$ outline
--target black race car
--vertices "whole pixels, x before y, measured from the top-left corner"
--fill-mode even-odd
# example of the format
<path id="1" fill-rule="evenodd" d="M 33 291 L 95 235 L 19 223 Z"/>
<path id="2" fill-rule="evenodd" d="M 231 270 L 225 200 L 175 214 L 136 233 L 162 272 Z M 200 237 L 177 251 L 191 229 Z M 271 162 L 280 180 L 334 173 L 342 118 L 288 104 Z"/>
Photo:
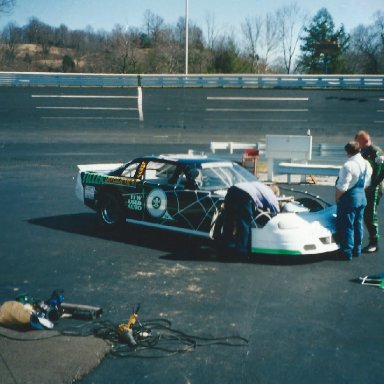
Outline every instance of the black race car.
<path id="1" fill-rule="evenodd" d="M 80 165 L 76 186 L 77 195 L 84 204 L 97 212 L 99 220 L 104 226 L 112 228 L 126 222 L 155 227 L 213 239 L 218 238 L 220 231 L 220 219 L 224 198 L 228 188 L 236 183 L 257 181 L 256 177 L 237 163 L 203 156 L 189 155 L 160 155 L 140 157 L 124 164 L 106 164 Z M 306 197 L 301 199 L 287 201 L 282 212 L 273 217 L 264 212 L 255 212 L 252 233 L 251 253 L 290 254 L 294 255 L 329 252 L 338 249 L 333 237 L 335 230 L 335 206 L 321 204 L 313 199 Z"/>
<path id="2" fill-rule="evenodd" d="M 202 156 L 181 155 L 144 156 L 122 165 L 101 164 L 95 165 L 78 166 L 80 170 L 77 182 L 77 194 L 84 204 L 97 211 L 101 224 L 112 227 L 118 225 L 125 221 L 160 227 L 208 237 L 212 226 L 212 219 L 217 212 L 228 188 L 235 183 L 256 180 L 254 176 L 236 163 L 212 159 Z"/>

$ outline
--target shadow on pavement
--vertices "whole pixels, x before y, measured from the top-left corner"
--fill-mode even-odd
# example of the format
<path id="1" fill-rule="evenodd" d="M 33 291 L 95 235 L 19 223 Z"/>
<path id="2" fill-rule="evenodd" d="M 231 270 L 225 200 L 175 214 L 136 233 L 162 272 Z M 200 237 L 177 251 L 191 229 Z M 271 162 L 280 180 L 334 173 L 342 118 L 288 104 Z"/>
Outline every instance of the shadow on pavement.
<path id="1" fill-rule="evenodd" d="M 134 226 L 130 224 L 126 224 L 119 228 L 113 230 L 103 228 L 97 224 L 94 213 L 79 213 L 75 214 L 70 214 L 38 218 L 27 220 L 31 224 L 36 225 L 60 231 L 98 238 L 167 252 L 167 254 L 160 257 L 161 259 L 183 261 L 211 261 L 227 263 L 251 263 L 258 264 L 287 266 L 317 263 L 326 260 L 338 260 L 336 254 L 332 253 L 320 255 L 304 255 L 296 256 L 261 254 L 253 255 L 249 258 L 238 258 L 222 257 L 211 241 L 186 235 L 155 228 L 140 227 L 140 231 L 135 230 L 131 230 Z"/>
<path id="2" fill-rule="evenodd" d="M 78 213 L 37 218 L 26 221 L 31 224 L 56 230 L 70 233 L 134 245 L 152 249 L 160 250 L 165 252 L 182 254 L 184 249 L 195 250 L 207 243 L 208 241 L 204 239 L 196 239 L 195 237 L 168 231 L 142 226 L 135 227 L 131 224 L 125 224 L 119 228 L 112 230 L 107 228 L 103 228 L 97 224 L 95 215 L 91 213 Z M 136 230 L 140 227 L 140 231 Z"/>

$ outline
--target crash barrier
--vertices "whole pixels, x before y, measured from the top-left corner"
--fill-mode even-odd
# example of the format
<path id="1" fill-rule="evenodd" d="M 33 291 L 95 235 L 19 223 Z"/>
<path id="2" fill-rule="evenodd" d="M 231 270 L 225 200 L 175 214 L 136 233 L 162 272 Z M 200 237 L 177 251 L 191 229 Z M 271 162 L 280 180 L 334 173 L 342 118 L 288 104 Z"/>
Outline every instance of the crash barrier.
<path id="1" fill-rule="evenodd" d="M 327 143 L 320 143 L 316 144 L 312 144 L 312 161 L 323 163 L 344 162 L 346 154 L 344 148 L 344 143 L 331 144 Z M 265 152 L 266 146 L 265 139 L 261 141 L 256 143 L 248 143 L 226 142 L 211 142 L 210 147 L 211 153 L 215 154 L 218 151 L 227 151 L 232 154 L 237 154 L 234 152 L 238 149 L 244 150 L 252 148 L 257 148 L 261 159 L 265 158 Z M 379 143 L 379 148 L 384 148 L 383 144 Z"/>
<path id="2" fill-rule="evenodd" d="M 86 87 L 90 86 L 105 87 L 136 87 L 141 86 L 145 87 L 176 88 L 215 88 L 219 87 L 224 88 L 300 88 L 304 87 L 327 88 L 339 88 L 380 89 L 384 88 L 384 75 L 269 75 L 265 74 L 255 75 L 240 74 L 234 75 L 204 75 L 200 74 L 186 75 L 181 74 L 173 75 L 110 74 L 66 73 L 24 72 L 0 72 L 0 86 L 69 86 Z"/>
<path id="3" fill-rule="evenodd" d="M 141 85 L 146 87 L 226 87 L 247 88 L 282 87 L 287 88 L 316 87 L 327 88 L 331 87 L 340 88 L 384 88 L 384 76 L 376 76 L 370 75 L 366 76 L 356 75 L 245 75 L 242 74 L 238 75 L 165 75 L 161 76 L 155 75 L 140 75 Z"/>
<path id="4" fill-rule="evenodd" d="M 346 144 L 328 144 L 322 143 L 317 146 L 313 148 L 313 157 L 329 158 L 342 161 L 345 160 L 345 154 L 344 145 Z"/>
<path id="5" fill-rule="evenodd" d="M 284 160 L 290 162 L 298 161 L 304 163 L 306 163 L 312 159 L 312 135 L 266 135 L 266 146 L 265 155 L 267 160 L 268 170 L 268 180 L 274 180 L 275 164 L 276 159 L 280 161 Z"/>
<path id="6" fill-rule="evenodd" d="M 292 158 L 287 162 L 273 163 L 273 173 L 269 179 L 272 180 L 274 175 L 287 175 L 287 182 L 290 183 L 292 175 L 302 175 L 301 181 L 305 181 L 306 176 L 326 176 L 337 177 L 342 164 L 346 161 L 346 155 L 344 149 L 344 144 L 335 144 L 321 143 L 316 145 L 312 145 L 311 163 L 306 162 L 296 163 Z"/>
<path id="7" fill-rule="evenodd" d="M 78 74 L 56 73 L 40 73 L 32 72 L 28 73 L 24 72 L 0 72 L 0 86 L 51 86 L 64 87 L 68 86 L 81 87 L 89 87 L 93 86 L 98 87 L 137 87 L 139 82 L 138 83 L 137 75 L 121 75 L 99 74 Z"/>
<path id="8" fill-rule="evenodd" d="M 293 175 L 302 175 L 331 176 L 338 176 L 341 165 L 302 164 L 298 163 L 289 163 L 281 162 L 276 165 L 274 169 L 274 174 L 286 174 L 288 177 L 288 182 L 291 183 L 290 176 Z"/>
<path id="9" fill-rule="evenodd" d="M 256 175 L 258 172 L 257 164 L 260 158 L 268 160 L 268 180 L 273 181 L 276 175 L 287 175 L 287 180 L 290 184 L 292 175 L 300 175 L 303 182 L 307 175 L 326 176 L 337 176 L 342 165 L 326 164 L 322 162 L 335 162 L 341 164 L 345 159 L 345 152 L 342 144 L 319 144 L 313 147 L 311 135 L 266 135 L 266 143 L 210 142 L 211 153 L 240 163 Z M 320 164 L 307 163 L 314 159 Z M 242 150 L 242 157 L 239 153 L 235 150 Z"/>
<path id="10" fill-rule="evenodd" d="M 210 145 L 210 149 L 213 154 L 215 154 L 218 150 L 222 150 L 229 151 L 230 154 L 233 154 L 235 150 L 240 150 L 255 149 L 259 148 L 257 143 L 249 143 L 229 142 L 211 142 Z"/>

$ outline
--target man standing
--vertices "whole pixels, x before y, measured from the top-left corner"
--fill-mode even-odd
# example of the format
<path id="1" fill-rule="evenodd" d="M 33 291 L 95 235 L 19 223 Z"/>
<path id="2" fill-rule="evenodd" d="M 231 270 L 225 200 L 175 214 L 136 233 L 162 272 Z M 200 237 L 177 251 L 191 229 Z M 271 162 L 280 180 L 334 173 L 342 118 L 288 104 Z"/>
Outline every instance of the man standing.
<path id="1" fill-rule="evenodd" d="M 352 260 L 352 256 L 358 257 L 361 253 L 361 248 L 363 233 L 363 221 L 364 209 L 367 203 L 364 189 L 369 185 L 372 173 L 372 169 L 369 163 L 361 155 L 358 141 L 352 141 L 346 144 L 344 148 L 347 153 L 348 159 L 340 170 L 336 185 L 337 219 L 336 227 L 337 233 L 339 239 L 341 256 L 347 260 Z"/>
<path id="2" fill-rule="evenodd" d="M 364 212 L 364 220 L 369 236 L 369 242 L 367 246 L 363 248 L 363 252 L 368 253 L 377 252 L 379 248 L 378 246 L 379 232 L 377 213 L 378 205 L 382 194 L 380 185 L 384 178 L 384 167 L 382 163 L 374 161 L 382 155 L 382 150 L 378 147 L 372 144 L 371 136 L 366 131 L 362 130 L 356 134 L 355 139 L 359 144 L 362 156 L 369 162 L 373 170 L 371 184 L 366 190 L 367 205 Z"/>
<path id="3" fill-rule="evenodd" d="M 223 227 L 223 237 L 225 249 L 233 251 L 240 256 L 247 256 L 249 252 L 251 241 L 251 224 L 255 207 L 264 211 L 268 211 L 273 216 L 279 212 L 279 204 L 276 195 L 270 187 L 260 182 L 249 182 L 239 183 L 229 188 L 226 195 L 224 203 L 225 209 L 225 213 Z"/>

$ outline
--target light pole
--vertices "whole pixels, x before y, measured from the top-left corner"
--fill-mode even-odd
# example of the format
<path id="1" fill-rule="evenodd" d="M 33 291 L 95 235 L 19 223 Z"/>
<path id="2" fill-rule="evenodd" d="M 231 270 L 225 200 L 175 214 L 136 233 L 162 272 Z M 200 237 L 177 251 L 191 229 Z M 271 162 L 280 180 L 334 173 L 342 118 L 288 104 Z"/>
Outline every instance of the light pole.
<path id="1" fill-rule="evenodd" d="M 188 16 L 189 11 L 188 8 L 189 8 L 188 4 L 188 0 L 185 0 L 185 73 L 187 76 L 188 72 L 188 54 L 189 36 L 189 29 L 188 22 L 189 14 Z"/>

